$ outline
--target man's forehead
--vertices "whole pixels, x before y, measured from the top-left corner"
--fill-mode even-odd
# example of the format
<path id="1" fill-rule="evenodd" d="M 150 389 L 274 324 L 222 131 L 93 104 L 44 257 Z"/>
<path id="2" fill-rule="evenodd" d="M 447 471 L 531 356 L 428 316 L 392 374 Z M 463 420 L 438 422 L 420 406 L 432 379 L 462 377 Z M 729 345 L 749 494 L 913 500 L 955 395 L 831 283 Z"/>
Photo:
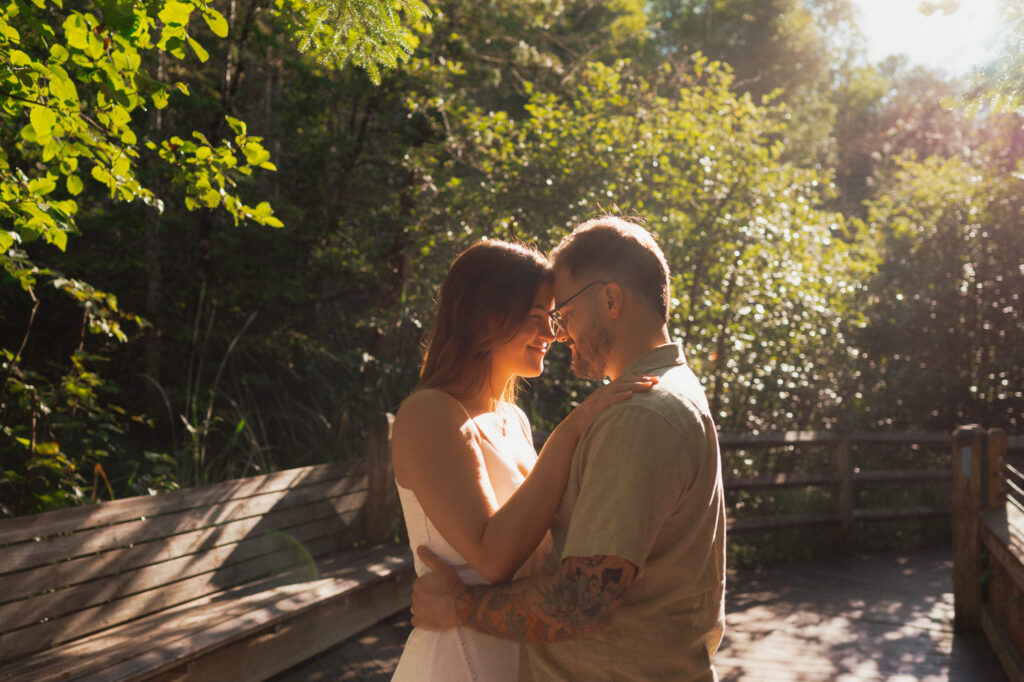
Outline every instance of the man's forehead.
<path id="1" fill-rule="evenodd" d="M 553 282 L 556 297 L 556 299 L 562 289 L 570 288 L 574 282 L 574 280 L 568 268 L 563 266 L 563 267 L 555 267 Z"/>

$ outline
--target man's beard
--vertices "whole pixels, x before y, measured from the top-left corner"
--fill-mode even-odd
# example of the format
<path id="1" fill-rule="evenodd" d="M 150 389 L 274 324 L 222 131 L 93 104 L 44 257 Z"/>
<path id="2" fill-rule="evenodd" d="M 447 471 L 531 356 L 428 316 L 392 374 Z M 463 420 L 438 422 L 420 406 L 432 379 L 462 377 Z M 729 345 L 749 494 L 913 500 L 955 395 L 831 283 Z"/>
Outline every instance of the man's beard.
<path id="1" fill-rule="evenodd" d="M 574 339 L 571 367 L 572 371 L 579 377 L 587 379 L 603 379 L 605 375 L 604 371 L 612 344 L 611 334 L 595 320 L 581 336 Z"/>

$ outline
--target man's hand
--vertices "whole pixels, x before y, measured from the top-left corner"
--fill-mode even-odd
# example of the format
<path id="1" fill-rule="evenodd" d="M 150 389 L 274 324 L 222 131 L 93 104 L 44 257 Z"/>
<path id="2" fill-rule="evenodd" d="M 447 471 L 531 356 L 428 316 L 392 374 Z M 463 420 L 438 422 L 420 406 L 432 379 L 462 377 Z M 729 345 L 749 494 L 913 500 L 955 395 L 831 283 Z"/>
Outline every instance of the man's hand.
<path id="1" fill-rule="evenodd" d="M 442 630 L 455 627 L 461 624 L 456 611 L 456 599 L 467 592 L 466 586 L 451 567 L 440 559 L 427 546 L 419 546 L 416 551 L 419 557 L 432 572 L 416 579 L 413 586 L 411 625 L 429 630 Z"/>

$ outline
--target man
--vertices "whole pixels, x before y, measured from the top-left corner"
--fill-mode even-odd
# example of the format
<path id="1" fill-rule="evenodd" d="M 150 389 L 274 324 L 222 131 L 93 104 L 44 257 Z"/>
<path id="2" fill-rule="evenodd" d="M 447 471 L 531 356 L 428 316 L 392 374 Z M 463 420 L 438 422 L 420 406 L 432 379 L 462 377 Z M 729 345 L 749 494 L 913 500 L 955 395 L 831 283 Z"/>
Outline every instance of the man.
<path id="1" fill-rule="evenodd" d="M 433 572 L 416 581 L 413 600 L 413 625 L 437 629 L 465 625 L 495 636 L 523 642 L 521 678 L 533 680 L 716 680 L 710 658 L 720 643 L 724 626 L 725 521 L 720 459 L 715 427 L 703 389 L 668 334 L 669 273 L 663 254 L 650 234 L 640 226 L 617 217 L 589 220 L 566 237 L 553 253 L 555 307 L 551 314 L 557 339 L 571 347 L 573 372 L 588 379 L 645 374 L 660 378 L 653 390 L 607 408 L 596 417 L 576 447 L 569 481 L 551 530 L 553 552 L 544 573 L 509 584 L 467 587 L 424 547 L 418 551 Z"/>

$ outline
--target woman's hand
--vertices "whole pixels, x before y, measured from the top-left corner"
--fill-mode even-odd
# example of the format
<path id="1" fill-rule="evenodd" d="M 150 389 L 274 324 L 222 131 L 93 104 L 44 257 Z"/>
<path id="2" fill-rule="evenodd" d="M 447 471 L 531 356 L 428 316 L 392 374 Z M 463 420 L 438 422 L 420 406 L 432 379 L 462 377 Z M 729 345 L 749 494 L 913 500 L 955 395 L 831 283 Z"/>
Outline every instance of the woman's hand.
<path id="1" fill-rule="evenodd" d="M 561 424 L 570 429 L 574 436 L 578 439 L 596 415 L 609 406 L 628 399 L 636 392 L 649 392 L 657 383 L 659 378 L 649 375 L 631 375 L 621 377 L 597 389 L 578 406 L 570 414 Z"/>

